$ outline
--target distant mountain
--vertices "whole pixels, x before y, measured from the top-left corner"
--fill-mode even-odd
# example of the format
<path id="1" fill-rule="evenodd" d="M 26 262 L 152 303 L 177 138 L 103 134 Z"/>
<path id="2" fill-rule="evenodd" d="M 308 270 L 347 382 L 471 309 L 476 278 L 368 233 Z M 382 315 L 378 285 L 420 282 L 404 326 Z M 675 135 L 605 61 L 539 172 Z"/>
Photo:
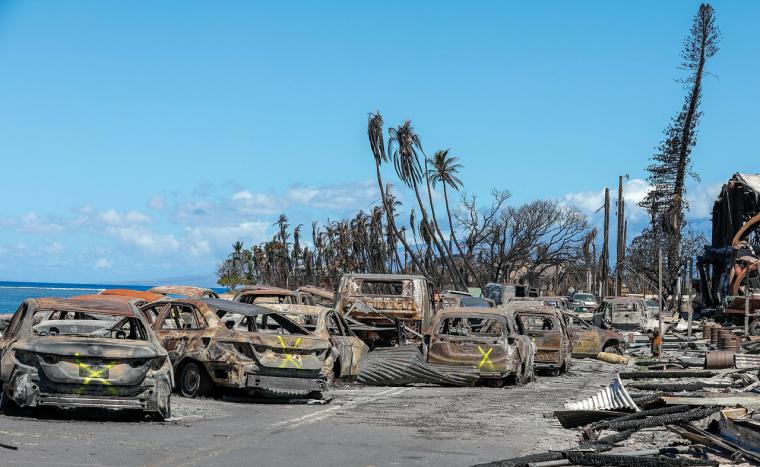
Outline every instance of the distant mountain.
<path id="1" fill-rule="evenodd" d="M 125 285 L 136 285 L 149 284 L 154 286 L 171 284 L 184 285 L 188 285 L 211 288 L 217 288 L 220 286 L 216 283 L 217 277 L 213 274 L 204 274 L 200 275 L 192 275 L 168 277 L 145 279 L 121 282 Z"/>

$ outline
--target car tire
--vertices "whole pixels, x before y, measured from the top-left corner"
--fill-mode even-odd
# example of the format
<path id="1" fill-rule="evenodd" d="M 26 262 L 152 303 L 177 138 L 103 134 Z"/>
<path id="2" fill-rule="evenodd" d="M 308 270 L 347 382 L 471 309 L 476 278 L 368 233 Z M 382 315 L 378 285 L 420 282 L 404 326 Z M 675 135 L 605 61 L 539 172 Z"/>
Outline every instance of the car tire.
<path id="1" fill-rule="evenodd" d="M 12 416 L 18 414 L 20 409 L 17 403 L 9 398 L 0 385 L 0 411 L 5 415 Z"/>
<path id="2" fill-rule="evenodd" d="M 191 398 L 204 396 L 208 394 L 212 388 L 213 383 L 211 382 L 204 369 L 197 362 L 191 361 L 183 365 L 178 380 L 179 392 L 185 397 Z"/>

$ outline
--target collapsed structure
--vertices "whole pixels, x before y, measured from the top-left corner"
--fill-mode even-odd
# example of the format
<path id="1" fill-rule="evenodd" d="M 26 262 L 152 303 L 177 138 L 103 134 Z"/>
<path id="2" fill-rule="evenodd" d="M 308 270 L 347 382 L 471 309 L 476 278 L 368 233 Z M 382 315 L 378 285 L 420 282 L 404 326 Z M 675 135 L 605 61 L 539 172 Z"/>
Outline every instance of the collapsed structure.
<path id="1" fill-rule="evenodd" d="M 712 236 L 711 245 L 705 248 L 703 254 L 697 257 L 697 267 L 700 277 L 701 309 L 716 309 L 730 316 L 743 316 L 745 307 L 744 299 L 734 299 L 740 296 L 751 296 L 754 290 L 760 290 L 760 277 L 757 272 L 760 258 L 760 174 L 753 175 L 737 173 L 723 186 L 713 208 L 712 219 Z M 760 308 L 760 297 L 751 297 L 751 311 Z M 755 331 L 760 333 L 760 329 L 756 326 Z"/>

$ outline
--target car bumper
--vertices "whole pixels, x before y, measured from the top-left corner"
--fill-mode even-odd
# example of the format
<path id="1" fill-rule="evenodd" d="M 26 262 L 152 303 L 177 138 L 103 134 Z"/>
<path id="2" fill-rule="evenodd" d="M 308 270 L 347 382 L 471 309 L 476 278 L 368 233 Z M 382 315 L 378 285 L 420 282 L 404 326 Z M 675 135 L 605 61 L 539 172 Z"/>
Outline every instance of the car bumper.
<path id="1" fill-rule="evenodd" d="M 161 410 L 161 405 L 166 404 L 172 389 L 172 379 L 170 371 L 154 372 L 145 377 L 141 385 L 126 387 L 109 386 L 97 384 L 74 386 L 65 386 L 65 390 L 54 390 L 64 386 L 41 382 L 37 370 L 29 367 L 19 367 L 12 375 L 2 389 L 8 397 L 21 407 L 28 407 L 49 406 L 63 408 L 81 408 L 124 409 L 141 410 L 149 412 L 157 412 Z M 109 391 L 126 393 L 130 395 L 109 395 Z"/>
<path id="2" fill-rule="evenodd" d="M 290 377 L 274 376 L 254 374 L 247 374 L 245 380 L 245 387 L 249 389 L 264 389 L 284 391 L 314 392 L 326 389 L 326 378 L 306 378 Z"/>

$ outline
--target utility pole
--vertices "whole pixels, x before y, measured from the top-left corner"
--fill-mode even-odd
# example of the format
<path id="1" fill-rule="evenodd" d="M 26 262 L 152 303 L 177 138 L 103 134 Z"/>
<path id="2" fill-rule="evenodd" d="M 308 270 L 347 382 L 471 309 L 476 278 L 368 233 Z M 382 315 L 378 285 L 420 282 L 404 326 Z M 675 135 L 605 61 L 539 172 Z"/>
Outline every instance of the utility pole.
<path id="1" fill-rule="evenodd" d="M 608 285 L 609 279 L 609 227 L 610 205 L 609 188 L 605 188 L 604 213 L 603 252 L 602 253 L 603 260 L 602 267 L 602 298 L 609 295 Z"/>
<path id="2" fill-rule="evenodd" d="M 663 281 L 662 274 L 662 269 L 663 265 L 662 256 L 662 249 L 660 246 L 658 249 L 658 284 L 659 306 L 658 320 L 659 328 L 659 337 L 661 342 L 664 337 L 663 334 L 663 305 L 662 282 Z M 661 354 L 661 348 L 660 350 L 660 356 Z"/>
<path id="3" fill-rule="evenodd" d="M 619 297 L 622 293 L 623 273 L 623 264 L 625 243 L 624 222 L 624 214 L 625 204 L 623 194 L 623 177 L 619 175 L 618 191 L 617 214 L 616 257 L 616 282 L 615 295 Z"/>
<path id="4" fill-rule="evenodd" d="M 749 278 L 751 272 L 750 263 L 746 263 L 745 290 L 744 294 L 745 298 L 745 308 L 744 331 L 745 339 L 749 340 L 749 324 L 750 302 L 750 285 Z"/>

